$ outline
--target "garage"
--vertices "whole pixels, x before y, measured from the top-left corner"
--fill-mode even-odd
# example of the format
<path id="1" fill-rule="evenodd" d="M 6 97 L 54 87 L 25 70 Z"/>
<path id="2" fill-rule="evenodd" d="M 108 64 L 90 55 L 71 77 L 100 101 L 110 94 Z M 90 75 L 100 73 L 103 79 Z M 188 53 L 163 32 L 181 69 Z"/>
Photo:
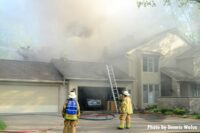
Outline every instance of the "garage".
<path id="1" fill-rule="evenodd" d="M 0 85 L 0 113 L 39 113 L 43 112 L 52 113 L 57 113 L 58 111 L 58 87 L 54 86 L 34 85 Z"/>
<path id="2" fill-rule="evenodd" d="M 107 110 L 107 101 L 111 101 L 113 100 L 111 90 L 109 87 L 78 87 L 78 99 L 80 106 L 81 110 L 84 111 L 89 111 L 93 110 L 94 111 L 103 110 Z M 120 94 L 126 88 L 118 88 Z"/>
<path id="3" fill-rule="evenodd" d="M 114 102 L 109 100 L 112 100 L 112 96 L 111 89 L 108 76 L 108 72 L 106 68 L 106 64 L 103 62 L 96 62 L 74 61 L 69 61 L 67 60 L 65 61 L 57 59 L 52 60 L 52 61 L 55 66 L 63 76 L 68 85 L 68 91 L 73 90 L 75 89 L 77 94 L 78 94 L 78 100 L 80 105 L 81 111 L 93 111 L 108 110 L 114 112 L 115 107 Z M 119 92 L 125 89 L 131 91 L 133 88 L 133 78 L 131 77 L 126 73 L 118 69 L 117 67 L 113 66 L 115 76 Z"/>
<path id="4" fill-rule="evenodd" d="M 28 61 L 6 60 L 0 60 L 0 114 L 5 114 L 14 113 L 18 114 L 29 113 L 37 114 L 38 113 L 56 113 L 60 112 L 63 96 L 59 93 L 63 90 L 61 86 L 63 85 L 62 76 L 55 68 L 51 63 L 41 62 Z"/>

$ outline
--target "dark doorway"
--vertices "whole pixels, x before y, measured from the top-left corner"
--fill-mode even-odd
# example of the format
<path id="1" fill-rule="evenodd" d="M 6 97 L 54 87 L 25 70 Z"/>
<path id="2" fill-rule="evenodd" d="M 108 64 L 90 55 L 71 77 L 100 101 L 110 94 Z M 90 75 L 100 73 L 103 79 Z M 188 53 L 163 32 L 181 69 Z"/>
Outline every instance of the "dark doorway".
<path id="1" fill-rule="evenodd" d="M 78 87 L 78 99 L 80 106 L 81 110 L 84 111 L 89 111 L 93 110 L 95 111 L 102 110 L 106 110 L 106 103 L 108 100 L 112 100 L 112 96 L 111 89 L 108 87 Z M 120 95 L 124 89 L 125 88 L 118 88 Z"/>

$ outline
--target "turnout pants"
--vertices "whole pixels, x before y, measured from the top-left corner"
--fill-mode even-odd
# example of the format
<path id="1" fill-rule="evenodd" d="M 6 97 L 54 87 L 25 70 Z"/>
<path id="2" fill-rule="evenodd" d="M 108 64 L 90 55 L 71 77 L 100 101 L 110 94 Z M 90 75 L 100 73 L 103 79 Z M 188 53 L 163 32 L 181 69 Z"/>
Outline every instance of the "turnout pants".
<path id="1" fill-rule="evenodd" d="M 120 129 L 124 129 L 125 127 L 126 126 L 126 128 L 130 128 L 131 126 L 131 114 L 120 114 L 119 119 L 120 119 L 120 123 L 119 127 Z M 126 124 L 126 125 L 125 125 L 125 124 Z"/>
<path id="2" fill-rule="evenodd" d="M 78 122 L 77 120 L 65 120 L 64 122 L 64 126 L 63 133 L 76 133 L 76 126 Z"/>

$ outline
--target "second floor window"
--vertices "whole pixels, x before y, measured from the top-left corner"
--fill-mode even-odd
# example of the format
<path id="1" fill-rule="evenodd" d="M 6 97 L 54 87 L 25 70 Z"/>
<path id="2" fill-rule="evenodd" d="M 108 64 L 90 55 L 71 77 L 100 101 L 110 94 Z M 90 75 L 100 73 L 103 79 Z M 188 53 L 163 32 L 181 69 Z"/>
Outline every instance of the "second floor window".
<path id="1" fill-rule="evenodd" d="M 157 56 L 145 55 L 143 57 L 143 72 L 158 72 L 159 58 Z"/>

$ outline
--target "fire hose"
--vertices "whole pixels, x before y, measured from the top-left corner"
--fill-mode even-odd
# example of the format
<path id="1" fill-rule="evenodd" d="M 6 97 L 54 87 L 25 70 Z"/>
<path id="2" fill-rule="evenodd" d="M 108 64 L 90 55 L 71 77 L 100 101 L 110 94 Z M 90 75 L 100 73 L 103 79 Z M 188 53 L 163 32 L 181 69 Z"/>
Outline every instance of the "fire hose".
<path id="1" fill-rule="evenodd" d="M 80 119 L 89 120 L 98 121 L 107 120 L 111 120 L 115 118 L 115 115 L 113 114 L 91 114 L 89 115 L 82 115 L 81 114 Z"/>

